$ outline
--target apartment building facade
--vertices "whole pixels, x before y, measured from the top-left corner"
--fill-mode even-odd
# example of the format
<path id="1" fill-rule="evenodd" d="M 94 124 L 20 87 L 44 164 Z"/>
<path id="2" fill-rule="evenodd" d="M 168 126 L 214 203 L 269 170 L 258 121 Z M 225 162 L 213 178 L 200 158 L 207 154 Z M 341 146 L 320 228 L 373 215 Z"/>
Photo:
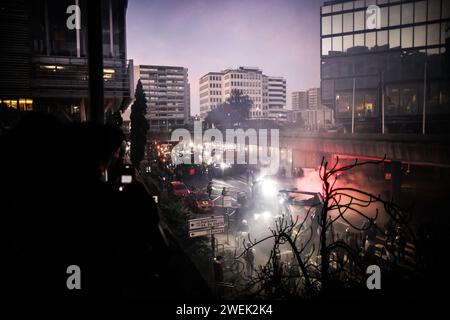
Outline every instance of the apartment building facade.
<path id="1" fill-rule="evenodd" d="M 302 110 L 307 109 L 308 98 L 307 97 L 307 91 L 296 91 L 291 93 L 291 110 Z"/>
<path id="2" fill-rule="evenodd" d="M 217 107 L 226 101 L 234 90 L 238 91 L 242 94 L 248 96 L 252 102 L 252 106 L 249 113 L 249 119 L 285 119 L 286 95 L 286 80 L 281 77 L 271 77 L 264 75 L 262 71 L 258 68 L 250 67 L 240 67 L 236 69 L 227 69 L 220 72 L 210 72 L 201 77 L 199 84 L 200 90 L 200 114 L 202 118 L 205 118 L 208 112 Z"/>
<path id="3" fill-rule="evenodd" d="M 151 131 L 169 131 L 175 128 L 183 126 L 187 124 L 190 114 L 190 85 L 188 79 L 188 69 L 183 67 L 175 66 L 139 65 L 134 67 L 134 88 L 140 78 L 147 101 L 147 117 Z"/>

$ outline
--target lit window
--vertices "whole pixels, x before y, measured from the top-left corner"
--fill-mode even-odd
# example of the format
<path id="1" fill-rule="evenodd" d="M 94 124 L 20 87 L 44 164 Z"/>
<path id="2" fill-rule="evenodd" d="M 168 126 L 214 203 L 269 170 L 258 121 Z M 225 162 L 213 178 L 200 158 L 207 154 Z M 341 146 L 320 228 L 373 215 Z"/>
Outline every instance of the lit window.
<path id="1" fill-rule="evenodd" d="M 388 27 L 388 22 L 389 18 L 388 7 L 382 7 L 381 9 L 380 7 L 381 23 L 381 28 Z"/>
<path id="2" fill-rule="evenodd" d="M 340 37 L 333 37 L 333 46 L 332 50 L 335 52 L 342 52 L 342 37 L 338 36 Z"/>
<path id="3" fill-rule="evenodd" d="M 365 12 L 363 11 L 358 11 L 354 13 L 354 30 L 357 31 L 364 30 L 365 24 Z"/>
<path id="4" fill-rule="evenodd" d="M 440 0 L 428 0 L 428 21 L 440 19 Z M 448 2 L 448 0 L 446 1 L 444 0 L 444 2 Z"/>
<path id="5" fill-rule="evenodd" d="M 388 32 L 386 31 L 381 31 L 377 33 L 377 46 L 384 46 L 388 44 Z"/>
<path id="6" fill-rule="evenodd" d="M 343 51 L 345 52 L 349 49 L 353 47 L 353 37 L 352 35 L 348 35 L 343 37 Z"/>
<path id="7" fill-rule="evenodd" d="M 414 22 L 422 22 L 426 21 L 426 14 L 427 10 L 426 3 L 425 1 L 415 2 L 415 7 L 414 12 L 415 16 L 414 18 Z"/>
<path id="8" fill-rule="evenodd" d="M 389 14 L 389 25 L 391 26 L 395 26 L 400 24 L 400 5 L 398 5 L 390 7 Z"/>
<path id="9" fill-rule="evenodd" d="M 327 17 L 322 17 L 322 35 L 327 35 L 331 34 L 331 17 L 329 16 Z"/>
<path id="10" fill-rule="evenodd" d="M 322 14 L 331 13 L 331 8 L 333 7 L 329 6 L 323 6 L 322 9 Z"/>
<path id="11" fill-rule="evenodd" d="M 417 47 L 421 47 L 426 45 L 426 27 L 424 26 L 418 26 L 414 27 L 414 46 Z"/>
<path id="12" fill-rule="evenodd" d="M 404 3 L 406 4 L 402 4 L 402 24 L 409 24 L 413 23 L 413 15 L 414 11 L 413 7 L 413 3 Z"/>
<path id="13" fill-rule="evenodd" d="M 427 41 L 429 46 L 439 45 L 439 24 L 437 23 L 433 23 L 435 24 L 430 24 L 427 26 L 428 30 L 428 34 Z"/>
<path id="14" fill-rule="evenodd" d="M 354 37 L 354 46 L 356 47 L 360 47 L 364 46 L 364 34 L 355 34 Z"/>
<path id="15" fill-rule="evenodd" d="M 369 32 L 371 33 L 366 33 L 366 47 L 370 49 L 374 47 L 376 44 L 376 32 Z"/>
<path id="16" fill-rule="evenodd" d="M 355 1 L 354 6 L 355 10 L 357 8 L 363 8 L 365 4 L 364 5 L 364 0 L 357 0 L 359 1 Z"/>
<path id="17" fill-rule="evenodd" d="M 401 44 L 402 48 L 411 48 L 413 45 L 413 28 L 411 27 L 407 28 L 402 28 L 401 35 Z"/>
<path id="18" fill-rule="evenodd" d="M 343 5 L 343 10 L 352 10 L 353 8 L 353 2 L 345 2 Z"/>
<path id="19" fill-rule="evenodd" d="M 352 32 L 353 30 L 353 13 L 347 13 L 343 15 L 343 32 Z"/>
<path id="20" fill-rule="evenodd" d="M 400 29 L 392 29 L 394 30 L 389 30 L 389 47 L 392 48 L 396 48 L 400 46 Z"/>
<path id="21" fill-rule="evenodd" d="M 333 34 L 342 33 L 342 15 L 334 15 L 333 18 Z"/>
<path id="22" fill-rule="evenodd" d="M 17 100 L 3 100 L 3 102 L 6 106 L 6 107 L 14 109 L 17 109 Z"/>

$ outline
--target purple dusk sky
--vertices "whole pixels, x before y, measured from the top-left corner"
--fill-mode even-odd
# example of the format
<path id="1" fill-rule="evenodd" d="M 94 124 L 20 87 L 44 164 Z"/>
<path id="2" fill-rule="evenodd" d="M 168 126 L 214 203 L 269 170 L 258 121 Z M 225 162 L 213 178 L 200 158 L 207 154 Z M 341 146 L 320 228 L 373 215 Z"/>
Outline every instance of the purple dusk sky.
<path id="1" fill-rule="evenodd" d="M 286 77 L 287 83 L 287 105 L 290 109 L 290 92 L 319 86 L 320 74 L 320 5 L 323 1 L 317 0 L 129 0 L 127 15 L 127 40 L 128 58 L 134 60 L 136 64 L 183 66 L 189 68 L 189 81 L 191 85 L 191 111 L 193 115 L 199 113 L 199 78 L 206 73 L 241 66 L 259 67 L 267 75 Z"/>

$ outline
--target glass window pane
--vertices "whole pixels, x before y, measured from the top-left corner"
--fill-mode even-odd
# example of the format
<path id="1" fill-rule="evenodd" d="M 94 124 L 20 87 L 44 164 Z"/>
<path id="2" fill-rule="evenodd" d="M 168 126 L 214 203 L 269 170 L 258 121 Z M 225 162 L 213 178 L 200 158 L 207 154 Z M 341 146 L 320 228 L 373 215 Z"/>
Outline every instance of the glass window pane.
<path id="1" fill-rule="evenodd" d="M 364 46 L 364 34 L 355 34 L 354 37 L 354 46 L 356 47 L 360 47 Z"/>
<path id="2" fill-rule="evenodd" d="M 334 12 L 338 12 L 342 11 L 342 4 L 336 4 L 332 6 L 332 11 Z"/>
<path id="3" fill-rule="evenodd" d="M 389 14 L 389 25 L 392 26 L 399 25 L 400 23 L 400 5 L 397 5 L 390 7 Z"/>
<path id="4" fill-rule="evenodd" d="M 389 47 L 392 48 L 396 48 L 400 46 L 400 29 L 392 29 L 394 30 L 389 30 Z"/>
<path id="5" fill-rule="evenodd" d="M 358 8 L 363 8 L 364 6 L 364 0 L 357 0 L 359 1 L 355 1 L 354 5 L 355 9 Z"/>
<path id="6" fill-rule="evenodd" d="M 425 46 L 426 44 L 426 28 L 423 24 L 423 26 L 418 26 L 414 27 L 414 46 L 417 47 Z"/>
<path id="7" fill-rule="evenodd" d="M 450 37 L 450 22 L 445 22 L 441 24 L 441 44 L 446 44 L 447 41 L 450 41 L 449 39 Z"/>
<path id="8" fill-rule="evenodd" d="M 340 14 L 336 15 L 333 15 L 333 20 L 332 18 L 333 24 L 333 31 L 332 29 L 333 34 L 342 33 L 342 15 Z"/>
<path id="9" fill-rule="evenodd" d="M 353 8 L 353 2 L 345 2 L 343 5 L 343 10 L 352 10 Z"/>
<path id="10" fill-rule="evenodd" d="M 431 25 L 427 25 L 427 45 L 439 45 L 439 24 L 429 24 Z"/>
<path id="11" fill-rule="evenodd" d="M 414 13 L 415 15 L 414 22 L 422 22 L 426 21 L 426 10 L 427 10 L 425 1 L 415 2 L 415 8 Z"/>
<path id="12" fill-rule="evenodd" d="M 366 33 L 366 47 L 370 48 L 369 49 L 373 48 L 376 44 L 376 32 L 368 32 L 370 33 Z"/>
<path id="13" fill-rule="evenodd" d="M 323 6 L 322 8 L 322 12 L 323 14 L 330 13 L 331 13 L 331 6 Z"/>
<path id="14" fill-rule="evenodd" d="M 413 23 L 413 15 L 414 11 L 413 7 L 413 3 L 405 3 L 407 4 L 402 4 L 402 24 L 409 24 Z"/>
<path id="15" fill-rule="evenodd" d="M 442 4 L 442 18 L 450 18 L 450 1 L 443 1 Z"/>
<path id="16" fill-rule="evenodd" d="M 351 114 L 351 110 L 352 102 L 353 98 L 351 93 L 337 93 L 335 99 L 336 99 L 337 113 L 341 115 L 350 114 Z"/>
<path id="17" fill-rule="evenodd" d="M 353 30 L 353 13 L 347 13 L 343 15 L 343 32 L 352 32 Z"/>
<path id="18" fill-rule="evenodd" d="M 380 4 L 384 4 L 388 3 L 388 0 L 378 0 L 377 3 Z"/>
<path id="19" fill-rule="evenodd" d="M 353 47 L 353 35 L 343 36 L 343 51 L 345 52 L 349 49 Z"/>
<path id="20" fill-rule="evenodd" d="M 366 7 L 370 6 L 371 5 L 376 5 L 376 0 L 366 0 Z"/>
<path id="21" fill-rule="evenodd" d="M 400 94 L 400 103 L 401 109 L 400 113 L 405 114 L 412 114 L 417 113 L 418 106 L 417 95 L 417 89 L 412 86 L 412 87 L 407 88 L 403 88 Z"/>
<path id="22" fill-rule="evenodd" d="M 401 44 L 402 48 L 411 48 L 413 45 L 413 28 L 411 27 L 407 28 L 402 28 L 401 31 Z"/>
<path id="23" fill-rule="evenodd" d="M 364 30 L 365 22 L 365 11 L 358 11 L 354 13 L 354 27 L 355 31 L 357 31 Z"/>
<path id="24" fill-rule="evenodd" d="M 370 93 L 366 94 L 365 97 L 364 112 L 364 116 L 367 117 L 372 117 L 376 115 L 376 103 L 377 97 L 376 99 L 376 94 Z"/>
<path id="25" fill-rule="evenodd" d="M 329 54 L 329 51 L 331 51 L 331 38 L 323 38 L 322 41 L 322 55 L 326 56 L 327 55 Z"/>
<path id="26" fill-rule="evenodd" d="M 377 34 L 377 46 L 384 46 L 388 44 L 388 32 L 386 31 L 379 31 Z"/>
<path id="27" fill-rule="evenodd" d="M 435 20 L 440 19 L 440 0 L 428 0 L 428 20 Z M 444 2 L 448 2 L 448 0 L 444 0 Z"/>
<path id="28" fill-rule="evenodd" d="M 333 46 L 332 50 L 335 52 L 342 52 L 342 37 L 340 36 L 336 37 L 333 37 Z"/>
<path id="29" fill-rule="evenodd" d="M 325 16 L 327 17 L 322 17 L 322 35 L 330 35 L 331 33 L 331 17 L 329 16 Z"/>
<path id="30" fill-rule="evenodd" d="M 388 16 L 389 18 L 388 11 L 388 7 L 382 7 L 381 10 L 381 26 L 382 28 L 387 27 L 388 27 Z"/>

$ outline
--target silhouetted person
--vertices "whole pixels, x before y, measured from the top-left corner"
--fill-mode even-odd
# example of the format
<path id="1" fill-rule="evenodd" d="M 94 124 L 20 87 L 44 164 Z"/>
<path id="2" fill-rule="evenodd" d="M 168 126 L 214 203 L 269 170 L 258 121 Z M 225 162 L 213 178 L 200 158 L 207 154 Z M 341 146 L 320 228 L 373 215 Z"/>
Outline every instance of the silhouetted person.
<path id="1" fill-rule="evenodd" d="M 248 246 L 244 255 L 244 258 L 246 262 L 246 270 L 247 276 L 252 276 L 254 267 L 254 262 L 255 258 L 254 253 L 254 249 L 249 246 Z"/>
<path id="2" fill-rule="evenodd" d="M 216 283 L 223 282 L 224 278 L 223 272 L 222 261 L 222 256 L 218 255 L 220 256 L 215 257 L 213 261 L 213 266 L 214 276 Z"/>
<path id="3" fill-rule="evenodd" d="M 211 180 L 210 183 L 209 181 L 206 189 L 208 194 L 208 196 L 210 199 L 212 194 L 213 188 L 213 184 Z"/>

